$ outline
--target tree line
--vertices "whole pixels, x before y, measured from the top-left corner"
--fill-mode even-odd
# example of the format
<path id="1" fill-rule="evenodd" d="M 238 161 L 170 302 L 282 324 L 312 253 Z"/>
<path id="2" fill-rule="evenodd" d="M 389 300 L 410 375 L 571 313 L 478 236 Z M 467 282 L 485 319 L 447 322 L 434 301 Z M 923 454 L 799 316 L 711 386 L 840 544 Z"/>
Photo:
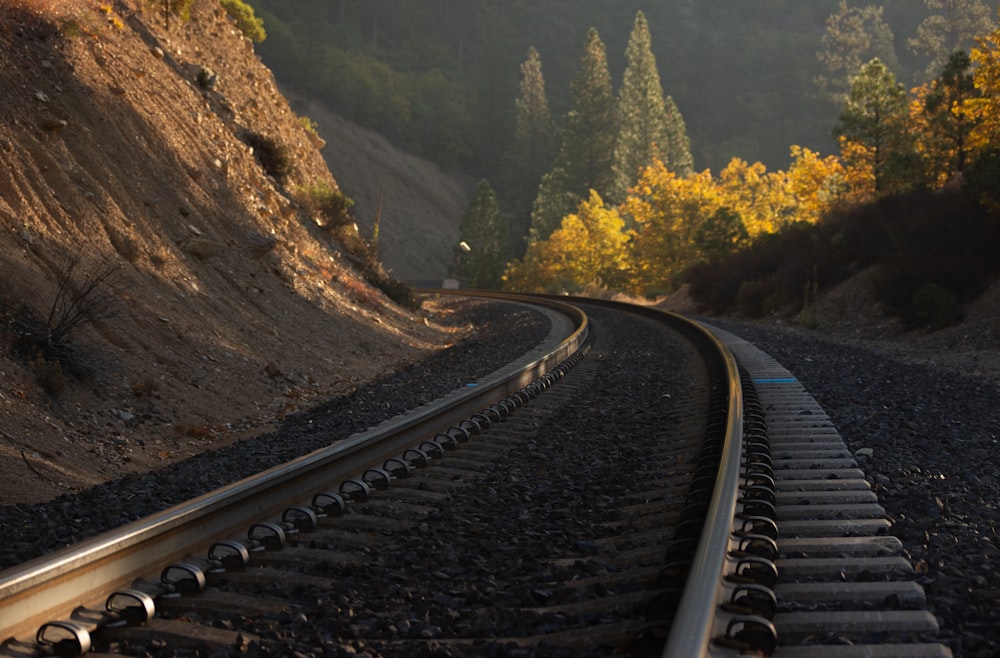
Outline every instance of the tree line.
<path id="1" fill-rule="evenodd" d="M 282 82 L 383 133 L 404 147 L 490 180 L 467 211 L 462 232 L 470 252 L 457 253 L 463 266 L 493 273 L 477 285 L 496 285 L 506 263 L 514 257 L 509 281 L 539 248 L 598 193 L 606 208 L 619 209 L 629 244 L 638 244 L 639 221 L 624 211 L 642 168 L 661 165 L 678 180 L 713 180 L 749 178 L 766 191 L 805 185 L 810 167 L 842 167 L 816 199 L 803 199 L 796 210 L 772 197 L 773 217 L 712 195 L 694 215 L 711 217 L 689 235 L 702 244 L 691 252 L 704 259 L 720 250 L 710 242 L 722 234 L 739 246 L 758 238 L 757 226 L 783 227 L 793 216 L 814 217 L 810 207 L 840 195 L 858 175 L 864 122 L 838 115 L 848 104 L 852 81 L 876 57 L 904 88 L 931 83 L 957 45 L 968 53 L 974 35 L 989 31 L 994 11 L 980 0 L 885 0 L 881 5 L 849 6 L 845 0 L 743 2 L 671 0 L 649 4 L 635 0 L 431 0 L 417 4 L 401 0 L 251 0 L 268 27 L 268 38 L 259 50 Z M 884 193 L 895 189 L 928 159 L 927 146 L 876 143 L 874 184 Z M 654 63 L 655 79 L 633 62 L 636 25 L 640 13 L 656 40 L 662 72 L 655 71 L 654 46 L 643 47 Z M 481 239 L 474 206 L 498 224 Z M 642 92 L 629 76 L 669 89 L 669 95 Z M 668 137 L 651 129 L 661 115 L 667 115 Z M 669 281 L 647 275 L 649 289 L 668 287 Z M 683 158 L 668 154 L 679 143 L 687 149 Z M 657 159 L 635 153 L 655 146 Z M 633 116 L 631 128 L 622 129 L 622 116 Z M 816 31 L 826 27 L 817 53 Z M 610 79 L 621 80 L 619 90 L 611 89 Z"/>
<path id="2" fill-rule="evenodd" d="M 503 276 L 504 286 L 521 290 L 576 291 L 591 287 L 649 294 L 671 290 L 695 264 L 716 261 L 763 238 L 801 224 L 814 224 L 833 213 L 913 190 L 965 189 L 988 206 L 997 207 L 1000 160 L 1000 36 L 991 20 L 977 22 L 959 21 L 964 32 L 951 32 L 946 24 L 934 20 L 920 27 L 937 59 L 951 43 L 973 43 L 971 50 L 956 49 L 945 57 L 936 76 L 907 92 L 888 65 L 877 56 L 861 63 L 835 97 L 842 105 L 833 133 L 838 153 L 826 156 L 803 146 L 791 146 L 789 168 L 769 171 L 765 165 L 734 158 L 716 174 L 679 169 L 675 161 L 656 153 L 624 195 L 612 184 L 556 196 L 561 200 L 572 199 L 576 204 L 551 231 L 537 222 L 545 209 L 546 177 L 542 181 L 532 214 L 532 231 L 525 256 L 510 263 Z M 870 7 L 859 13 L 842 2 L 839 13 L 831 15 L 824 43 L 831 53 L 844 42 L 844 26 L 853 16 L 878 19 L 880 12 Z M 867 33 L 869 47 L 878 53 L 878 35 L 884 31 L 878 20 L 855 21 L 855 40 Z M 988 31 L 977 38 L 973 31 L 986 27 Z M 838 87 L 827 80 L 831 95 Z M 972 2 L 965 9 L 981 8 Z"/>

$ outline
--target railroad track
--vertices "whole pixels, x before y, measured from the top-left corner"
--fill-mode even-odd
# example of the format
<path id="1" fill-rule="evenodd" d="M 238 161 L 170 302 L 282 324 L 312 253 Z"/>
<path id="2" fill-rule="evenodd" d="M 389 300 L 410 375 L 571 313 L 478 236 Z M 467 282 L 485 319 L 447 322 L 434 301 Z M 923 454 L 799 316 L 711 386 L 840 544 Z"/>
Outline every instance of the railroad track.
<path id="1" fill-rule="evenodd" d="M 614 651 L 653 656 L 735 655 L 946 656 L 934 639 L 936 627 L 887 528 L 885 516 L 830 423 L 793 377 L 735 336 L 703 329 L 649 309 L 633 309 L 625 320 L 620 309 L 588 301 L 585 314 L 552 301 L 553 337 L 570 335 L 481 382 L 368 432 L 38 561 L 0 573 L 1 656 L 106 654 L 125 655 L 362 655 L 606 655 Z"/>

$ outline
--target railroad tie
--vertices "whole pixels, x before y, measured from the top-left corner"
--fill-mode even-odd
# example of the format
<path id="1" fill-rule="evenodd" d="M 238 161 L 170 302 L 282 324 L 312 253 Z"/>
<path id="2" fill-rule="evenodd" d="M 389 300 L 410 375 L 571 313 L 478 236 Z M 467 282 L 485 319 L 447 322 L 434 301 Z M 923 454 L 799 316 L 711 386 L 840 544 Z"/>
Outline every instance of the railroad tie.
<path id="1" fill-rule="evenodd" d="M 777 658 L 796 658 L 819 655 L 835 658 L 876 655 L 882 658 L 941 658 L 952 655 L 949 649 L 936 641 L 939 630 L 936 618 L 925 609 L 924 591 L 914 580 L 914 568 L 903 555 L 900 541 L 889 534 L 891 522 L 854 457 L 828 416 L 803 386 L 790 372 L 744 339 L 712 327 L 751 376 L 764 409 L 775 475 L 779 582 L 775 588 L 779 608 L 773 621 L 778 634 Z"/>

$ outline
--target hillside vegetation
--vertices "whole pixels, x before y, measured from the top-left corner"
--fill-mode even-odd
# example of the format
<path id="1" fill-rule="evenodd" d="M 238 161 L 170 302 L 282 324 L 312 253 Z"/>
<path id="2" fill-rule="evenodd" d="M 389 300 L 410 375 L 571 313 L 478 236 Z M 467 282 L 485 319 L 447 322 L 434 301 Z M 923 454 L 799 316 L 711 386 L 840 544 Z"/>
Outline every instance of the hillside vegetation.
<path id="1" fill-rule="evenodd" d="M 512 135 L 519 66 L 531 46 L 541 53 L 554 113 L 561 117 L 572 105 L 569 85 L 576 72 L 588 29 L 595 27 L 606 44 L 612 76 L 619 82 L 625 67 L 625 49 L 636 12 L 643 11 L 648 19 L 665 89 L 688 120 L 697 168 L 720 169 L 734 156 L 776 167 L 787 165 L 789 144 L 824 150 L 833 145 L 828 134 L 839 108 L 823 99 L 814 79 L 827 73 L 819 58 L 827 19 L 838 11 L 840 0 L 816 0 L 807 3 L 790 0 L 658 0 L 535 0 L 437 0 L 416 3 L 409 0 L 249 0 L 266 25 L 267 36 L 259 51 L 283 82 L 328 104 L 334 110 L 442 163 L 460 164 L 477 175 L 494 178 L 504 144 L 498 135 Z M 887 46 L 898 68 L 894 71 L 908 86 L 922 82 L 931 56 L 908 46 L 922 21 L 934 12 L 919 0 L 887 0 L 848 5 L 879 6 L 893 41 Z M 994 16 L 997 2 L 985 2 Z"/>
<path id="2" fill-rule="evenodd" d="M 844 2 L 828 22 L 824 41 L 844 78 L 827 78 L 826 90 L 842 107 L 833 131 L 838 153 L 826 156 L 796 143 L 788 147 L 793 161 L 785 171 L 735 157 L 718 172 L 692 170 L 680 144 L 684 124 L 661 109 L 672 100 L 660 91 L 643 14 L 639 12 L 629 43 L 624 82 L 612 97 L 603 50 L 593 33 L 573 87 L 574 105 L 564 125 L 554 166 L 542 178 L 531 212 L 531 231 L 524 257 L 513 260 L 502 277 L 508 289 L 578 292 L 621 291 L 640 296 L 663 295 L 689 282 L 692 297 L 717 313 L 737 311 L 754 317 L 801 310 L 803 324 L 815 326 L 812 308 L 819 293 L 856 274 L 865 273 L 880 304 L 908 326 L 942 327 L 961 321 L 963 306 L 991 286 L 1000 270 L 988 247 L 1000 236 L 1000 32 L 983 2 L 949 2 L 947 13 L 921 23 L 919 45 L 935 55 L 930 80 L 908 90 L 893 71 L 896 62 L 881 8 L 850 9 Z M 655 145 L 623 169 L 635 173 L 626 187 L 616 181 L 623 157 L 638 155 L 635 136 L 648 125 L 675 126 L 640 142 Z M 535 117 L 546 114 L 542 103 L 519 102 L 518 128 L 542 124 L 522 109 L 536 106 Z M 537 73 L 526 67 L 521 99 L 531 98 Z M 928 8 L 942 9 L 942 4 L 928 0 Z"/>
<path id="3" fill-rule="evenodd" d="M 458 237 L 471 253 L 455 252 L 455 273 L 477 287 L 499 287 L 506 262 L 508 287 L 579 289 L 588 285 L 647 294 L 675 289 L 685 268 L 715 259 L 798 222 L 815 223 L 827 210 L 913 189 L 936 189 L 973 161 L 941 162 L 963 129 L 961 117 L 949 127 L 944 67 L 955 50 L 967 52 L 994 27 L 998 3 L 981 0 L 893 0 L 861 6 L 837 0 L 806 3 L 779 1 L 634 2 L 543 0 L 531 3 L 502 0 L 413 2 L 342 0 L 338 2 L 250 0 L 269 28 L 260 52 L 294 89 L 380 131 L 398 144 L 490 181 L 470 203 Z M 906 128 L 924 141 L 894 151 L 863 111 L 845 114 L 853 80 L 875 60 L 866 77 L 900 102 L 893 112 L 919 106 Z M 954 276 L 917 276 L 940 288 L 954 288 Z M 685 199 L 685 208 L 654 197 L 659 193 Z M 876 168 L 866 173 L 866 149 L 873 149 Z M 666 171 L 652 168 L 654 148 Z M 870 88 L 855 110 L 879 93 Z M 872 195 L 865 188 L 865 177 L 874 177 Z"/>
<path id="4" fill-rule="evenodd" d="M 158 2 L 0 1 L 0 356 L 0 503 L 50 496 L 54 491 L 94 483 L 128 470 L 144 470 L 259 429 L 317 400 L 344 393 L 453 339 L 453 331 L 394 302 L 380 287 L 406 302 L 405 290 L 392 285 L 353 228 L 349 209 L 306 124 L 291 109 L 248 40 L 216 0 L 193 0 L 187 20 L 173 14 L 167 27 Z"/>

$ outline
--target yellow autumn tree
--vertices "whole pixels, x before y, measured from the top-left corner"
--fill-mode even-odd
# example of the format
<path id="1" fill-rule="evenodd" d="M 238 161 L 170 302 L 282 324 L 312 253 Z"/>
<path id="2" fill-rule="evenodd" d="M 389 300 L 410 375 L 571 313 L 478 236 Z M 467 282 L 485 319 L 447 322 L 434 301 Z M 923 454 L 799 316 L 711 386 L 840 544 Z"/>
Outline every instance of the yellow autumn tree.
<path id="1" fill-rule="evenodd" d="M 932 94 L 931 83 L 926 83 L 911 90 L 909 105 L 909 129 L 915 137 L 915 146 L 918 154 L 924 166 L 928 180 L 932 185 L 938 186 L 944 182 L 947 175 L 942 169 L 941 160 L 947 158 L 939 158 L 937 154 L 939 149 L 938 145 L 931 143 L 930 138 L 931 133 L 928 116 L 925 110 L 928 97 Z"/>
<path id="2" fill-rule="evenodd" d="M 579 290 L 590 285 L 619 290 L 626 282 L 628 233 L 623 219 L 615 208 L 608 208 L 597 191 L 591 189 L 589 198 L 579 204 L 577 212 L 564 217 L 559 228 L 546 239 L 531 244 L 523 260 L 512 264 L 508 269 L 505 278 L 507 288 L 528 291 L 547 291 Z"/>
<path id="3" fill-rule="evenodd" d="M 843 181 L 844 185 L 842 196 L 843 201 L 851 205 L 859 205 L 874 200 L 877 196 L 875 170 L 871 165 L 875 158 L 874 152 L 875 148 L 841 136 L 838 140 L 840 151 L 840 160 L 844 169 Z"/>
<path id="4" fill-rule="evenodd" d="M 718 184 L 721 192 L 729 209 L 739 215 L 750 238 L 754 239 L 763 234 L 775 233 L 794 220 L 795 206 L 795 199 L 788 194 L 786 183 L 786 174 L 782 171 L 769 172 L 761 162 L 750 164 L 739 158 L 733 158 L 727 166 L 720 172 Z"/>
<path id="5" fill-rule="evenodd" d="M 548 240 L 537 240 L 530 242 L 523 258 L 509 263 L 503 277 L 503 289 L 512 291 L 529 292 L 559 292 L 554 265 L 554 253 Z"/>
<path id="6" fill-rule="evenodd" d="M 969 136 L 969 146 L 972 153 L 977 155 L 1000 147 L 1000 29 L 978 40 L 978 47 L 972 49 L 971 56 L 974 71 L 973 75 L 974 85 L 981 95 L 966 102 L 975 124 Z"/>
<path id="7" fill-rule="evenodd" d="M 680 272 L 703 257 L 706 250 L 700 247 L 698 238 L 707 235 L 719 235 L 719 231 L 699 232 L 704 223 L 725 208 L 724 196 L 708 170 L 683 177 L 672 172 L 658 159 L 644 170 L 638 182 L 621 206 L 622 212 L 634 222 L 634 234 L 630 250 L 630 273 L 629 288 L 631 292 L 639 294 L 672 289 Z M 740 220 L 734 212 L 725 217 L 731 222 Z M 729 230 L 721 235 L 730 235 Z"/>
<path id="8" fill-rule="evenodd" d="M 833 154 L 823 158 L 816 152 L 794 144 L 790 150 L 792 161 L 785 177 L 786 193 L 795 200 L 794 220 L 815 224 L 821 219 L 823 215 L 838 204 L 845 190 L 845 169 L 839 158 Z"/>

